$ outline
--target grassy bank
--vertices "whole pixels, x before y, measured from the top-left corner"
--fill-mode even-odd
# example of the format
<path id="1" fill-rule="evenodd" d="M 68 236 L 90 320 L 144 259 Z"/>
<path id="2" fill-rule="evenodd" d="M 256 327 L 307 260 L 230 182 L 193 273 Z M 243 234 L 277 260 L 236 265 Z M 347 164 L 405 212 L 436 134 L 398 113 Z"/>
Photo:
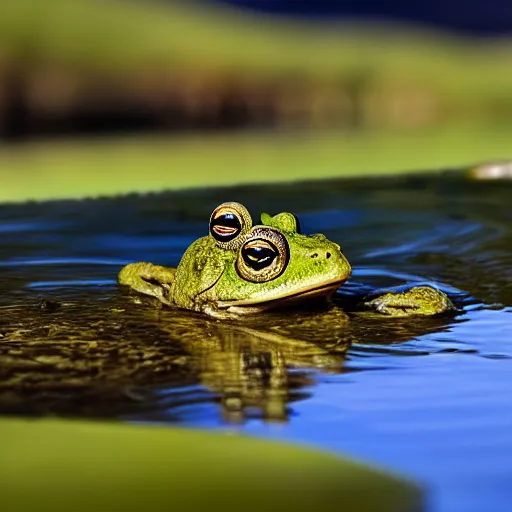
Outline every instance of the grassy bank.
<path id="1" fill-rule="evenodd" d="M 364 176 L 463 167 L 487 160 L 512 157 L 512 130 L 453 129 L 434 132 L 384 133 L 352 133 L 326 132 L 322 133 L 241 135 L 229 137 L 225 135 L 208 136 L 142 137 L 26 144 L 20 146 L 0 147 L 0 201 L 21 201 L 30 199 L 69 198 L 196 187 L 259 183 L 353 176 Z"/>

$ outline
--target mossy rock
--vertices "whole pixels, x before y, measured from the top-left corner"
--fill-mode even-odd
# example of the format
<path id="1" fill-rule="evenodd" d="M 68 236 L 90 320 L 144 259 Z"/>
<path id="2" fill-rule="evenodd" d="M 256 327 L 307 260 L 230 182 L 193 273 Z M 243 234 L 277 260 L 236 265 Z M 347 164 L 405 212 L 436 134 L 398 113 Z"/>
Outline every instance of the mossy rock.
<path id="1" fill-rule="evenodd" d="M 345 510 L 353 512 L 408 511 L 420 509 L 421 495 L 416 486 L 397 477 L 355 462 L 313 450 L 246 437 L 230 431 L 217 433 L 177 428 L 66 420 L 32 420 L 3 418 L 0 422 L 0 437 L 2 441 L 0 464 L 0 489 L 3 510 L 10 512 L 67 511 L 154 511 L 219 509 L 224 510 Z"/>

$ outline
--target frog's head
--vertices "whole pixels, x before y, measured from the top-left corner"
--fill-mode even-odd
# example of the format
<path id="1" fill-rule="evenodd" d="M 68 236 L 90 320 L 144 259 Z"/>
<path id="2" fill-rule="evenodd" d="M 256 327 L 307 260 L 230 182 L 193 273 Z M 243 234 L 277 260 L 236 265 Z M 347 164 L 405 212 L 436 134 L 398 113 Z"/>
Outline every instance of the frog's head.
<path id="1" fill-rule="evenodd" d="M 208 295 L 217 309 L 236 314 L 253 313 L 281 305 L 285 302 L 308 299 L 321 296 L 329 298 L 350 276 L 351 268 L 339 245 L 329 240 L 323 234 L 302 235 L 297 217 L 290 213 L 281 213 L 273 217 L 263 212 L 260 225 L 254 225 L 246 208 L 238 203 L 224 203 L 215 209 L 210 219 L 210 246 L 215 245 L 214 252 L 222 251 L 223 269 Z"/>

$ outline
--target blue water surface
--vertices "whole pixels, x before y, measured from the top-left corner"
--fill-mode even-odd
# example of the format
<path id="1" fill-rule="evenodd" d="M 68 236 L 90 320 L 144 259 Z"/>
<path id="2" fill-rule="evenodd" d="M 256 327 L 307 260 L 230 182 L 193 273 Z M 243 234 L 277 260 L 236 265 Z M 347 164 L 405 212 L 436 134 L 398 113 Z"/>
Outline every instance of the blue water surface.
<path id="1" fill-rule="evenodd" d="M 270 421 L 256 403 L 234 423 L 223 413 L 222 391 L 196 378 L 147 384 L 158 396 L 156 409 L 124 410 L 115 414 L 130 421 L 177 423 L 195 427 L 228 428 L 251 434 L 318 446 L 334 452 L 347 453 L 414 478 L 427 488 L 427 505 L 430 512 L 507 512 L 512 506 L 512 214 L 510 208 L 512 184 L 471 182 L 457 176 L 409 177 L 368 180 L 347 180 L 155 194 L 83 201 L 64 201 L 0 206 L 0 280 L 3 308 L 21 298 L 45 296 L 64 301 L 92 300 L 117 300 L 116 274 L 127 261 L 147 261 L 176 267 L 185 248 L 198 237 L 206 235 L 209 214 L 217 204 L 231 199 L 245 203 L 252 213 L 290 211 L 299 215 L 304 232 L 321 232 L 341 245 L 355 272 L 340 294 L 341 298 L 380 286 L 389 286 L 412 282 L 429 282 L 449 292 L 461 313 L 437 323 L 404 322 L 390 329 L 390 319 L 369 322 L 355 315 L 351 320 L 358 334 L 338 369 L 328 371 L 317 365 L 287 367 L 288 404 L 283 421 Z M 95 403 L 75 414 L 91 415 Z M 0 412 L 5 410 L 0 398 Z"/>

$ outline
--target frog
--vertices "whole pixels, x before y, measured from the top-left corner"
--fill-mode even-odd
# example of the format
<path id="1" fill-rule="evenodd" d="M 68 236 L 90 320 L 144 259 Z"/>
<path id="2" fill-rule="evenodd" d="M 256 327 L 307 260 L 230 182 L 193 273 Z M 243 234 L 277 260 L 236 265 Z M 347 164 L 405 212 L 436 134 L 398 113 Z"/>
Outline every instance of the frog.
<path id="1" fill-rule="evenodd" d="M 118 283 L 129 290 L 156 298 L 164 305 L 201 313 L 220 320 L 230 320 L 281 308 L 320 302 L 332 304 L 333 295 L 351 276 L 352 268 L 340 245 L 320 233 L 303 234 L 298 216 L 287 211 L 272 215 L 263 212 L 257 225 L 245 206 L 236 202 L 225 202 L 216 207 L 210 217 L 208 234 L 194 241 L 186 250 L 176 268 L 167 267 L 147 262 L 129 263 L 118 273 Z M 367 311 L 390 317 L 437 315 L 455 310 L 453 303 L 444 292 L 428 284 L 396 290 L 374 291 L 366 297 L 356 298 L 357 304 L 356 310 Z"/>

